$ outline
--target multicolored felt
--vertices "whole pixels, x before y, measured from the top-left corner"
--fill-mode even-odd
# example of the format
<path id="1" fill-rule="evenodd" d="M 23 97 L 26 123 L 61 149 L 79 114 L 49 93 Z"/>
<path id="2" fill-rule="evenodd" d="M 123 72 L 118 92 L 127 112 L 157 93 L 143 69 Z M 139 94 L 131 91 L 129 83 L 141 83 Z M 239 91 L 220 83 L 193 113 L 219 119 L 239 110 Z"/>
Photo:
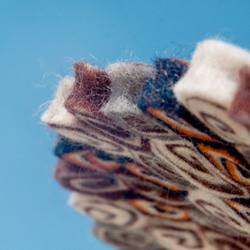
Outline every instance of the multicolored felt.
<path id="1" fill-rule="evenodd" d="M 138 63 L 117 63 L 109 65 L 106 69 L 100 69 L 83 62 L 74 63 L 75 77 L 65 77 L 60 83 L 54 99 L 42 118 L 44 122 L 57 131 L 59 136 L 54 150 L 59 159 L 55 171 L 55 178 L 64 187 L 71 191 L 69 203 L 77 210 L 95 219 L 94 234 L 100 239 L 120 249 L 176 250 L 205 249 L 221 250 L 250 249 L 250 86 L 250 55 L 248 51 L 220 41 L 210 40 L 199 43 L 190 62 L 171 58 L 157 59 L 153 65 Z"/>

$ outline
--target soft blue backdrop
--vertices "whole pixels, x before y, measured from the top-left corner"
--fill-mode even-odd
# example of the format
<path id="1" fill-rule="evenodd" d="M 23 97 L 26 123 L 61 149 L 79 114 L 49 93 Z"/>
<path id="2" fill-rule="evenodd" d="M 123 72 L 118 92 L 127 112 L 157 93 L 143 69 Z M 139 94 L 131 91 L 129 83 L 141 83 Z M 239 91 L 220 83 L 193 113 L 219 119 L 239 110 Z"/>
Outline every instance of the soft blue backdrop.
<path id="1" fill-rule="evenodd" d="M 189 59 L 197 42 L 212 37 L 220 37 L 249 49 L 250 31 L 249 27 L 250 1 L 239 0 L 203 1 L 132 0 L 128 1 L 110 0 L 85 0 L 57 1 L 53 0 L 23 1 L 0 0 L 0 56 L 1 68 L 0 81 L 1 139 L 0 150 L 1 154 L 0 181 L 1 204 L 0 211 L 0 250 L 56 250 L 113 249 L 97 240 L 90 234 L 91 219 L 81 215 L 67 205 L 68 192 L 60 187 L 53 179 L 53 169 L 56 159 L 52 156 L 53 142 L 55 135 L 38 121 L 44 108 L 39 106 L 52 98 L 59 77 L 72 73 L 71 66 L 74 61 L 83 59 L 101 67 L 110 62 L 138 60 L 150 63 L 157 56 L 175 56 Z"/>

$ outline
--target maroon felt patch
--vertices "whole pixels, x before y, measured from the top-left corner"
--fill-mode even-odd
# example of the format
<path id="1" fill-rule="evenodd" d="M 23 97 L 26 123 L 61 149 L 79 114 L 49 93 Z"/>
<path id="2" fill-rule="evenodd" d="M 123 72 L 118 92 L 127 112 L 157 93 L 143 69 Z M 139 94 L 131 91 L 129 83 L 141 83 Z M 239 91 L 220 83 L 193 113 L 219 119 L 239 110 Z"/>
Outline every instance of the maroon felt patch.
<path id="1" fill-rule="evenodd" d="M 83 62 L 76 62 L 73 67 L 75 71 L 75 82 L 74 87 L 72 92 L 66 101 L 64 105 L 69 110 L 76 110 L 86 112 L 90 112 L 99 111 L 102 106 L 107 102 L 111 93 L 111 87 L 110 89 L 111 81 L 108 75 L 104 70 L 100 69 L 90 66 Z"/>
<path id="2" fill-rule="evenodd" d="M 239 85 L 238 89 L 236 93 L 233 101 L 230 108 L 229 107 L 228 113 L 230 117 L 243 124 L 250 128 L 250 67 L 248 66 L 243 66 L 239 71 L 239 79 L 240 77 Z"/>

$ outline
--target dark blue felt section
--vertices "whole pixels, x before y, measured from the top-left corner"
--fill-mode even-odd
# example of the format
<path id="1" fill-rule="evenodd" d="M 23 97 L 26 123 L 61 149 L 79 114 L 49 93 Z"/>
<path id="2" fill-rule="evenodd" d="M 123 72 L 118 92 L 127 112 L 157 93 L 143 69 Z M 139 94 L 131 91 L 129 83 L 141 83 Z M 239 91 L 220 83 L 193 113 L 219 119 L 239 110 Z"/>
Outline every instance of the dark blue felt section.
<path id="1" fill-rule="evenodd" d="M 133 160 L 127 157 L 121 156 L 120 157 L 111 155 L 112 154 L 105 153 L 104 151 L 98 150 L 88 145 L 79 143 L 73 142 L 64 137 L 60 136 L 58 139 L 58 144 L 57 142 L 56 146 L 54 150 L 54 153 L 57 157 L 62 158 L 62 155 L 67 153 L 79 151 L 86 149 L 92 149 L 95 151 L 95 155 L 100 158 L 107 161 L 115 161 L 119 163 L 125 163 L 132 162 Z"/>
<path id="2" fill-rule="evenodd" d="M 159 109 L 170 110 L 175 110 L 178 104 L 172 90 L 173 85 L 184 75 L 187 70 L 188 66 L 179 60 L 168 58 L 163 59 L 158 59 L 155 63 L 156 70 L 157 70 L 155 75 L 145 83 L 142 90 L 139 94 L 139 98 L 137 100 L 137 106 L 145 112 L 147 107 L 151 107 Z"/>

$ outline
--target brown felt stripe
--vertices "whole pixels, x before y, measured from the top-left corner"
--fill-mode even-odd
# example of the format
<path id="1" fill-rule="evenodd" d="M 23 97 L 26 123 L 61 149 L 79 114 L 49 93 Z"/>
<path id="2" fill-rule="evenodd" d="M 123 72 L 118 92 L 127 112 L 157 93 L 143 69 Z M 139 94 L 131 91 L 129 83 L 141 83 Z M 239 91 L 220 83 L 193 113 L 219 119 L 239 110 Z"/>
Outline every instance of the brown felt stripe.
<path id="1" fill-rule="evenodd" d="M 104 70 L 96 68 L 87 64 L 83 62 L 76 62 L 73 67 L 75 71 L 75 82 L 72 93 L 69 96 L 65 103 L 65 107 L 70 111 L 75 110 L 89 112 L 99 111 L 102 106 L 107 102 L 111 93 L 111 87 L 110 89 L 111 82 L 108 75 Z"/>

